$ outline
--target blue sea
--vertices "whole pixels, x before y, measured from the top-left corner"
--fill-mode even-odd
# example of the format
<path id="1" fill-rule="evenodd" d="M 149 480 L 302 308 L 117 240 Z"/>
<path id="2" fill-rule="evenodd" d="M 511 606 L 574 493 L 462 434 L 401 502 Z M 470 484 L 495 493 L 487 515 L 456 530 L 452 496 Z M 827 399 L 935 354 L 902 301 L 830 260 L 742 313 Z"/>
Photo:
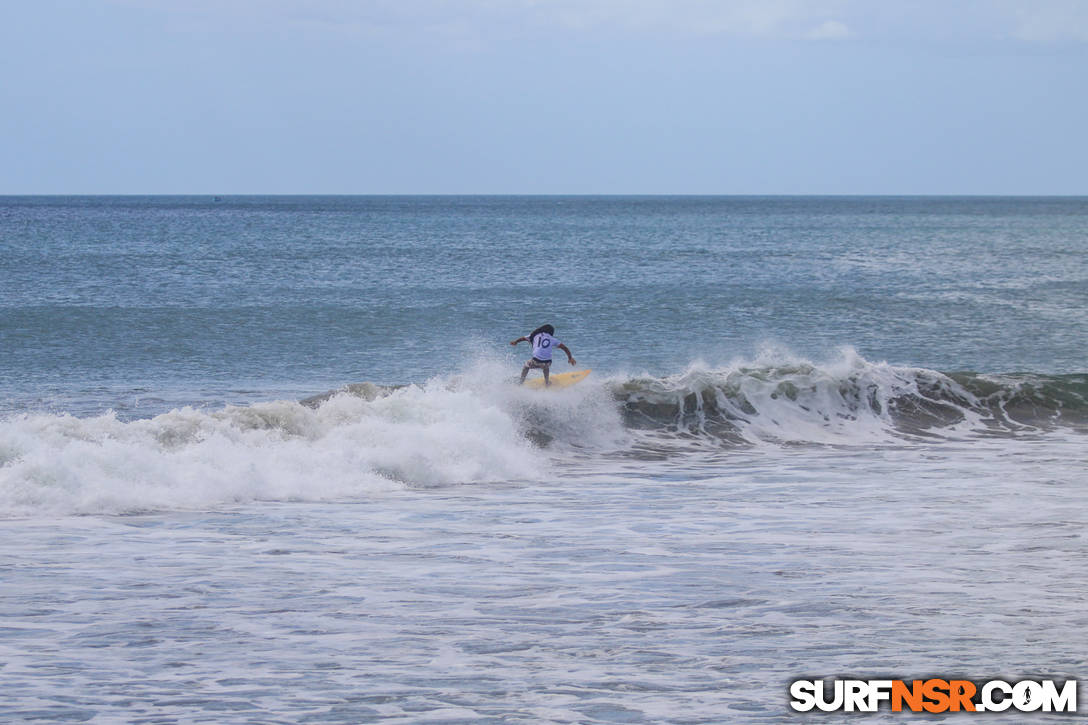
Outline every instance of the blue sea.
<path id="1" fill-rule="evenodd" d="M 1088 198 L 890 197 L 0 197 L 0 721 L 124 723 L 707 723 L 857 722 L 858 715 L 792 712 L 789 682 L 820 677 L 1088 680 Z M 509 342 L 548 322 L 578 360 L 574 369 L 559 355 L 552 373 L 592 368 L 586 381 L 565 389 L 529 390 L 515 384 L 530 348 Z M 1006 722 L 1071 722 L 1068 715 L 1014 712 L 982 718 Z M 883 710 L 864 722 L 909 722 L 913 716 Z M 962 713 L 930 720 L 978 722 Z"/>

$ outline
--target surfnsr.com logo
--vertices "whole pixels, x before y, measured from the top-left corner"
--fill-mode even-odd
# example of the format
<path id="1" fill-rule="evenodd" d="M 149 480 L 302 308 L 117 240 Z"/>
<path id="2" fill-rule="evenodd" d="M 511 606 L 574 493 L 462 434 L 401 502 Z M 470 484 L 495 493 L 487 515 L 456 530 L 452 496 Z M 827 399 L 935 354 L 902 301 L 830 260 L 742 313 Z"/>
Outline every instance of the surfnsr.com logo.
<path id="1" fill-rule="evenodd" d="M 1066 680 L 1059 686 L 1055 680 L 1023 680 L 1011 683 L 999 679 L 978 683 L 968 680 L 930 678 L 912 681 L 875 679 L 798 680 L 791 683 L 789 690 L 791 709 L 800 712 L 818 711 L 875 712 L 885 705 L 893 712 L 935 713 L 954 712 L 1002 712 L 1010 709 L 1022 712 L 1077 712 L 1077 680 Z"/>

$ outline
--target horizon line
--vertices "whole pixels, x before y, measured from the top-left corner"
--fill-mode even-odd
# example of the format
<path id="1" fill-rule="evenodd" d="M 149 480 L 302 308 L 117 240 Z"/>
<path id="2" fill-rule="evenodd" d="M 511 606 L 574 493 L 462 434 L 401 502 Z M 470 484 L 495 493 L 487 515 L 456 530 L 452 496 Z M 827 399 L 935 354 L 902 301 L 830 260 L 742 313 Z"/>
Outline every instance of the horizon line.
<path id="1" fill-rule="evenodd" d="M 426 197 L 437 198 L 477 197 L 562 198 L 674 198 L 678 197 L 699 198 L 801 198 L 805 197 L 826 198 L 1088 198 L 1088 193 L 859 193 L 724 193 L 702 192 L 576 192 L 572 193 L 556 192 L 525 193 L 481 192 L 275 192 L 271 193 L 253 192 L 88 192 L 10 193 L 0 192 L 0 198 L 67 197 L 124 197 L 243 198 L 266 197 Z"/>

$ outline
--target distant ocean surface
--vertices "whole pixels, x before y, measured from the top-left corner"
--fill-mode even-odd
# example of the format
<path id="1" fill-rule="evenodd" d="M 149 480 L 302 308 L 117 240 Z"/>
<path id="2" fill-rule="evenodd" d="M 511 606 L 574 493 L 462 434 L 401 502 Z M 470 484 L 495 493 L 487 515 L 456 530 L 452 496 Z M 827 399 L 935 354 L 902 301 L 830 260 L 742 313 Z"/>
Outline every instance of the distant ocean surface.
<path id="1" fill-rule="evenodd" d="M 840 721 L 843 715 L 792 713 L 787 686 L 804 677 L 1088 680 L 1088 198 L 878 197 L 202 197 L 0 197 L 0 721 L 287 723 L 310 722 L 683 723 Z M 530 348 L 508 342 L 547 322 L 591 376 L 569 390 L 531 391 L 514 385 Z M 1012 712 L 983 719 L 1016 722 L 1068 721 L 1068 716 Z M 866 722 L 904 722 L 912 716 L 882 711 Z M 572 369 L 559 355 L 552 372 Z"/>

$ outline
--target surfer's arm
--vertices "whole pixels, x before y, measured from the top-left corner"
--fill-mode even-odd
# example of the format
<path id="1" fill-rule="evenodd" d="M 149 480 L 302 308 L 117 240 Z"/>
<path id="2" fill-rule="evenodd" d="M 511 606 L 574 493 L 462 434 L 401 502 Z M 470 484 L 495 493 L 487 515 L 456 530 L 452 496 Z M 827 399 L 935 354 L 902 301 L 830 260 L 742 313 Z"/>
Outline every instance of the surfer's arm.
<path id="1" fill-rule="evenodd" d="M 528 342 L 528 338 L 523 336 L 516 339 L 510 342 L 510 346 L 515 346 L 519 343 L 523 341 L 524 341 Z"/>
<path id="2" fill-rule="evenodd" d="M 561 343 L 556 346 L 567 354 L 569 364 L 573 366 L 576 362 L 569 349 L 565 344 Z"/>

